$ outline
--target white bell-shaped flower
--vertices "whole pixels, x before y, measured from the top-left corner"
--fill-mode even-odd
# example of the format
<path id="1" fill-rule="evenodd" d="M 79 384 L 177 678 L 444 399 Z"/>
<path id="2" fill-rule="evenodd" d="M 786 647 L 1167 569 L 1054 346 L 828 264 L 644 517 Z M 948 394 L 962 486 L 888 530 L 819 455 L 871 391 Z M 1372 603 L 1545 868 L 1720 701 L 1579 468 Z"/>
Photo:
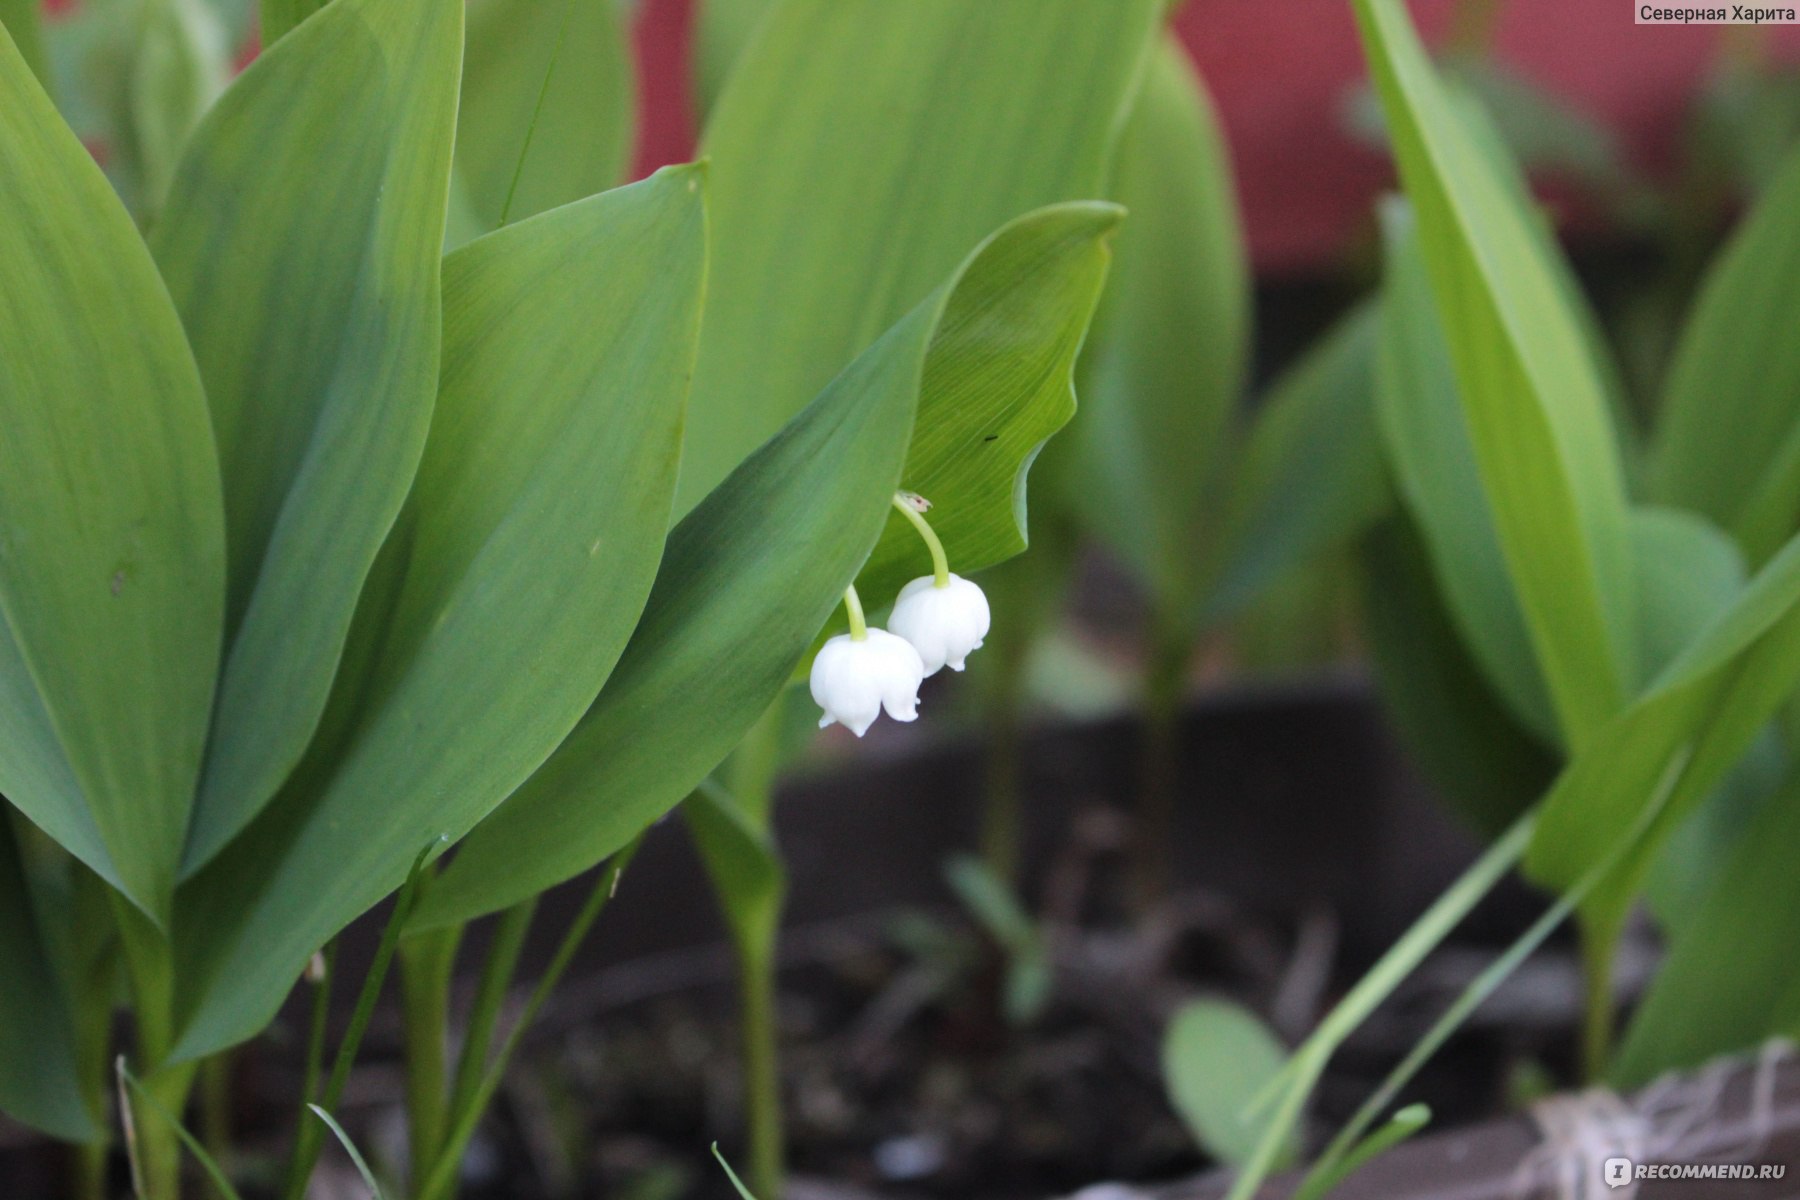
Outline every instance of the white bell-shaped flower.
<path id="1" fill-rule="evenodd" d="M 809 677 L 812 697 L 823 710 L 820 729 L 839 722 L 861 738 L 884 707 L 893 719 L 907 723 L 916 719 L 917 694 L 925 672 L 919 653 L 907 640 L 878 628 L 869 628 L 861 641 L 846 633 L 830 638 L 815 657 Z"/>
<path id="2" fill-rule="evenodd" d="M 918 651 L 928 677 L 947 665 L 960 673 L 964 668 L 967 655 L 980 647 L 990 627 L 990 608 L 982 589 L 975 583 L 950 572 L 943 586 L 938 585 L 934 576 L 921 577 L 906 584 L 897 595 L 888 624 L 890 630 L 906 640 Z"/>

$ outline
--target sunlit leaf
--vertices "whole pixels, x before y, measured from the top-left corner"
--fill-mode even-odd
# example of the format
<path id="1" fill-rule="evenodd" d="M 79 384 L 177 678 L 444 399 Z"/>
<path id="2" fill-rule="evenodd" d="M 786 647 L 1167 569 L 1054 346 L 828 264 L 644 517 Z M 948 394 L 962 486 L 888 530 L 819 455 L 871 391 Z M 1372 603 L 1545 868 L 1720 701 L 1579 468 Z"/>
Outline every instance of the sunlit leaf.
<path id="1" fill-rule="evenodd" d="M 1581 747 L 1618 708 L 1636 678 L 1633 571 L 1620 460 L 1602 385 L 1579 321 L 1514 188 L 1498 173 L 1439 82 L 1399 0 L 1358 0 L 1356 9 L 1407 193 L 1416 213 L 1419 241 L 1447 341 L 1474 453 L 1510 578 L 1561 729 L 1572 746 Z"/>
<path id="2" fill-rule="evenodd" d="M 1800 394 L 1800 341 L 1792 335 L 1800 320 L 1800 154 L 1793 154 L 1711 267 L 1674 351 L 1656 434 L 1653 482 L 1659 498 L 1701 511 L 1733 533 L 1754 565 L 1762 563 L 1793 533 L 1800 520 L 1800 426 L 1793 399 Z"/>

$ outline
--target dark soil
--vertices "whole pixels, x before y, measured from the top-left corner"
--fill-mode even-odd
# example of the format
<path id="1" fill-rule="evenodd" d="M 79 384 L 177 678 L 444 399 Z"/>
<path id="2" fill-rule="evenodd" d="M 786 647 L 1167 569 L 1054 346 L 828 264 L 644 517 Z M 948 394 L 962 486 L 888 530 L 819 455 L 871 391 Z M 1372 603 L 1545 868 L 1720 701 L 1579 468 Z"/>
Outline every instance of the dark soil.
<path id="1" fill-rule="evenodd" d="M 1126 919 L 1120 858 L 1130 830 L 1119 804 L 1136 734 L 1127 722 L 1046 731 L 1029 745 L 1031 899 L 1045 924 L 1054 983 L 1044 1009 L 1023 1022 L 1003 1016 L 1007 961 L 943 887 L 941 863 L 973 842 L 978 764 L 969 748 L 891 744 L 847 774 L 802 779 L 782 797 L 783 840 L 794 876 L 781 999 L 791 1157 L 797 1182 L 830 1180 L 837 1196 L 1048 1198 L 1104 1181 L 1176 1180 L 1208 1165 L 1167 1106 L 1159 1068 L 1161 1028 L 1182 1000 L 1209 991 L 1249 1004 L 1290 1041 L 1297 1040 L 1468 859 L 1475 844 L 1444 817 L 1401 763 L 1360 684 L 1233 698 L 1196 709 L 1187 725 L 1178 893 L 1148 917 Z M 724 1200 L 732 1195 L 706 1150 L 715 1139 L 738 1160 L 742 1125 L 730 957 L 720 944 L 710 893 L 677 822 L 653 834 L 589 949 L 527 1045 L 468 1162 L 467 1200 L 563 1200 L 576 1197 Z M 1494 999 L 1407 1095 L 1431 1103 L 1438 1129 L 1481 1119 L 1563 1079 L 1578 987 L 1570 955 L 1552 948 Z M 1342 1121 L 1460 989 L 1539 908 L 1524 890 L 1502 889 L 1341 1054 L 1312 1111 L 1320 1132 Z M 240 1060 L 233 1084 L 247 1175 L 273 1177 L 293 1115 L 298 1008 Z M 392 1015 L 377 1025 L 343 1111 L 348 1126 L 373 1157 L 397 1161 L 404 1141 Z M 57 1196 L 42 1148 L 17 1135 L 0 1152 L 8 1197 Z M 548 899 L 540 924 L 546 946 L 580 895 L 571 888 Z M 346 979 L 374 936 L 372 921 L 344 949 Z M 361 1197 L 351 1177 L 325 1194 Z"/>

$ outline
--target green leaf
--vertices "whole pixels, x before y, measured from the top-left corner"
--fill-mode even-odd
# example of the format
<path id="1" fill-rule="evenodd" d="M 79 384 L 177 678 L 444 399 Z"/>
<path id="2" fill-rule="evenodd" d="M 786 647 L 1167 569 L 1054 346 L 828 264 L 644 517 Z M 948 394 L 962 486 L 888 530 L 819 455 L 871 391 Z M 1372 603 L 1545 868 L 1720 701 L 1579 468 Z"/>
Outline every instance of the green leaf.
<path id="1" fill-rule="evenodd" d="M 1380 693 L 1390 719 L 1447 801 L 1482 833 L 1494 836 L 1518 818 L 1543 792 L 1558 772 L 1559 756 L 1520 724 L 1498 697 L 1470 656 L 1469 643 L 1451 621 L 1443 593 L 1434 580 L 1423 539 L 1411 519 L 1401 515 L 1376 527 L 1363 545 L 1368 577 L 1365 601 L 1366 629 Z"/>
<path id="2" fill-rule="evenodd" d="M 1190 1002 L 1177 1013 L 1166 1032 L 1162 1051 L 1163 1075 L 1173 1104 L 1195 1140 L 1219 1161 L 1234 1166 L 1250 1160 L 1269 1122 L 1249 1113 L 1253 1100 L 1279 1077 L 1288 1053 L 1262 1021 L 1243 1006 L 1221 999 L 1209 998 Z M 1297 1155 L 1297 1143 L 1291 1136 L 1274 1160 L 1277 1170 Z"/>
<path id="3" fill-rule="evenodd" d="M 224 478 L 228 573 L 225 668 L 184 870 L 187 875 L 206 863 L 262 809 L 300 758 L 324 707 L 360 590 L 412 482 L 431 417 L 439 367 L 441 250 L 460 49 L 460 8 L 433 0 L 342 0 L 269 49 L 240 77 L 196 133 L 151 240 L 205 380 Z"/>
<path id="4" fill-rule="evenodd" d="M 1619 1086 L 1640 1086 L 1668 1070 L 1692 1068 L 1717 1055 L 1750 1049 L 1771 1036 L 1792 1035 L 1799 1026 L 1800 959 L 1793 952 L 1800 939 L 1800 873 L 1794 870 L 1795 847 L 1800 845 L 1800 775 L 1795 775 L 1773 796 L 1743 835 L 1712 890 L 1697 907 L 1692 921 L 1672 938 L 1667 955 L 1631 1025 L 1612 1073 Z"/>
<path id="5" fill-rule="evenodd" d="M 1161 0 L 920 0 L 780 0 L 744 54 L 709 120 L 702 147 L 712 164 L 712 269 L 677 509 L 684 514 L 825 387 L 843 368 L 938 287 L 976 243 L 1005 222 L 1045 204 L 1102 195 L 1115 136 L 1132 102 L 1157 29 Z"/>
<path id="6" fill-rule="evenodd" d="M 1631 525 L 1638 565 L 1640 661 L 1653 673 L 1675 659 L 1740 593 L 1747 576 L 1743 556 L 1729 536 L 1703 517 L 1678 509 L 1640 507 L 1632 509 Z"/>
<path id="7" fill-rule="evenodd" d="M 691 66 L 697 109 L 703 115 L 710 112 L 723 90 L 736 61 L 774 4 L 774 0 L 699 0 L 696 7 Z"/>
<path id="8" fill-rule="evenodd" d="M 168 913 L 212 702 L 223 597 L 224 550 L 218 473 L 199 375 L 150 256 L 92 159 L 59 117 L 7 36 L 0 34 L 0 296 L 0 557 L 0 644 L 0 768 L 0 789 L 28 816 L 159 921 Z"/>
<path id="9" fill-rule="evenodd" d="M 731 794 L 712 780 L 706 780 L 682 803 L 681 810 L 720 899 L 720 904 L 740 955 L 766 955 L 772 951 L 787 883 L 786 871 L 769 832 L 758 825 Z"/>
<path id="10" fill-rule="evenodd" d="M 1115 153 L 1110 194 L 1132 214 L 1118 240 L 1116 262 L 1080 368 L 1083 415 L 1058 453 L 1066 456 L 1069 511 L 1123 559 L 1150 590 L 1166 619 L 1185 624 L 1193 620 L 1202 584 L 1198 547 L 1205 545 L 1219 498 L 1217 470 L 1226 459 L 1244 380 L 1249 347 L 1250 285 L 1228 154 L 1215 112 L 1182 46 L 1166 33 Z"/>
<path id="11" fill-rule="evenodd" d="M 341 680 L 360 712 L 321 781 L 291 789 L 183 891 L 180 915 L 187 1018 L 178 1053 L 198 1055 L 251 1034 L 270 1016 L 310 952 L 401 882 L 419 846 L 438 835 L 459 838 L 538 768 L 591 704 L 637 623 L 661 555 L 677 469 L 686 388 L 696 346 L 705 261 L 701 168 L 685 166 L 477 239 L 444 261 L 444 369 L 432 432 L 418 475 L 400 578 L 366 676 Z"/>
<path id="12" fill-rule="evenodd" d="M 946 883 L 983 930 L 1006 955 L 1005 1014 L 1014 1023 L 1027 1023 L 1041 1015 L 1050 999 L 1055 977 L 1044 934 L 1010 886 L 982 859 L 971 855 L 955 855 L 944 865 Z"/>
<path id="13" fill-rule="evenodd" d="M 1573 886 L 1590 867 L 1601 862 L 1652 803 L 1661 808 L 1641 843 L 1589 896 L 1584 914 L 1617 920 L 1638 893 L 1651 864 L 1673 830 L 1694 811 L 1744 755 L 1800 677 L 1800 537 L 1778 554 L 1657 678 L 1640 699 L 1602 730 L 1589 751 L 1577 757 L 1544 801 L 1525 867 L 1534 878 L 1561 891 Z"/>
<path id="14" fill-rule="evenodd" d="M 133 135 L 130 148 L 139 175 L 140 205 L 145 213 L 154 214 L 161 205 L 191 130 L 225 89 L 232 63 L 223 24 L 205 0 L 144 0 L 128 84 Z"/>
<path id="15" fill-rule="evenodd" d="M 1388 119 L 1403 182 L 1417 214 L 1419 240 L 1448 344 L 1474 452 L 1510 577 L 1562 731 L 1571 746 L 1581 747 L 1618 708 L 1636 678 L 1633 571 L 1619 456 L 1602 386 L 1580 323 L 1519 198 L 1494 166 L 1433 71 L 1399 0 L 1357 0 L 1356 11 Z"/>
<path id="16" fill-rule="evenodd" d="M 1218 563 L 1206 600 L 1206 616 L 1214 620 L 1238 612 L 1312 556 L 1357 535 L 1392 504 L 1375 409 L 1375 362 L 1380 325 L 1378 308 L 1366 303 L 1347 314 L 1274 383 L 1240 451 L 1233 473 Z"/>
<path id="17" fill-rule="evenodd" d="M 544 767 L 468 839 L 423 902 L 414 926 L 425 928 L 494 911 L 574 875 L 610 854 L 694 789 L 770 706 L 869 554 L 888 516 L 917 411 L 1003 412 L 1040 382 L 1016 367 L 1043 359 L 1046 347 L 1068 337 L 1073 316 L 1091 316 L 1105 262 L 1104 239 L 1121 214 L 1105 204 L 1056 205 L 1014 223 L 979 248 L 949 282 L 858 359 L 815 401 L 674 528 L 646 613 L 613 677 L 579 727 Z M 985 319 L 953 325 L 949 313 L 987 314 Z M 950 394 L 920 394 L 948 381 L 965 390 Z M 1040 288 L 1061 296 L 1047 305 Z"/>
<path id="18" fill-rule="evenodd" d="M 318 11 L 327 6 L 327 0 L 258 0 L 258 10 L 260 39 L 265 50 L 271 49 L 292 30 Z"/>
<path id="19" fill-rule="evenodd" d="M 457 220 L 451 227 L 452 246 L 500 226 L 594 194 L 620 183 L 629 164 L 635 125 L 635 79 L 616 0 L 476 0 L 468 6 L 467 44 L 456 133 Z"/>
<path id="20" fill-rule="evenodd" d="M 0 28 L 10 35 L 15 47 L 43 88 L 48 91 L 52 86 L 44 42 L 42 23 L 43 7 L 42 0 L 0 0 Z"/>
<path id="21" fill-rule="evenodd" d="M 1525 618 L 1512 582 L 1477 461 L 1410 207 L 1396 199 L 1382 205 L 1384 260 L 1381 344 L 1377 360 L 1377 415 L 1398 491 L 1425 544 L 1444 609 L 1468 655 L 1511 717 L 1540 740 L 1555 745 L 1558 731 Z"/>
<path id="22" fill-rule="evenodd" d="M 1655 439 L 1652 482 L 1659 499 L 1700 511 L 1732 532 L 1753 564 L 1760 565 L 1794 532 L 1800 513 L 1800 425 L 1793 401 L 1800 392 L 1800 344 L 1792 335 L 1800 316 L 1800 152 L 1795 152 L 1711 266 L 1673 355 Z"/>
<path id="23" fill-rule="evenodd" d="M 64 987 L 54 968 L 34 911 L 37 903 L 9 815 L 0 810 L 0 1111 L 45 1133 L 67 1141 L 93 1142 L 102 1136 L 102 1126 L 83 1100 L 80 1070 Z"/>
<path id="24" fill-rule="evenodd" d="M 1065 205 L 1058 216 L 1037 221 L 1036 236 L 994 237 L 983 250 L 983 272 L 1031 282 L 1018 288 L 956 288 L 939 319 L 921 387 L 914 434 L 900 485 L 931 500 L 931 525 L 958 573 L 972 573 L 1010 558 L 1026 549 L 1026 479 L 1041 448 L 1076 412 L 1073 374 L 1108 272 L 1108 244 L 1095 233 L 1103 222 L 1109 231 L 1123 213 L 1110 205 Z M 898 512 L 890 512 L 884 531 L 855 584 L 874 606 L 887 603 L 908 581 L 930 573 L 929 555 L 916 530 Z"/>

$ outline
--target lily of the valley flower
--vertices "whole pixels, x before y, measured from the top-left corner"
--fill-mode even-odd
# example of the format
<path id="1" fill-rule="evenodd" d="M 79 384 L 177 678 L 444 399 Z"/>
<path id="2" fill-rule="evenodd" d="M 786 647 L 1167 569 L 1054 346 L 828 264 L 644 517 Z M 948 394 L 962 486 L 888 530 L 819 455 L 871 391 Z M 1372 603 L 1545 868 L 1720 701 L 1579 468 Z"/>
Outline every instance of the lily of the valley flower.
<path id="1" fill-rule="evenodd" d="M 830 638 L 815 657 L 810 676 L 811 695 L 823 711 L 820 729 L 839 722 L 861 738 L 884 708 L 895 721 L 910 722 L 916 718 L 917 692 L 926 672 L 919 653 L 907 640 L 879 628 L 870 628 L 862 641 L 847 633 Z"/>
<path id="2" fill-rule="evenodd" d="M 923 515 L 932 505 L 917 493 L 899 492 L 894 496 L 893 505 L 909 521 L 927 544 L 933 563 L 933 575 L 912 580 L 897 594 L 888 628 L 911 643 L 921 656 L 928 677 L 947 665 L 959 672 L 964 669 L 967 655 L 981 646 L 990 626 L 990 608 L 981 587 L 950 572 L 943 545 Z"/>
<path id="3" fill-rule="evenodd" d="M 906 584 L 898 594 L 888 623 L 891 631 L 908 641 L 919 653 L 927 678 L 947 666 L 958 672 L 964 670 L 966 656 L 981 646 L 990 626 L 990 608 L 980 586 L 955 574 L 948 574 L 942 582 L 932 576 L 919 577 Z"/>
<path id="4" fill-rule="evenodd" d="M 881 629 L 868 627 L 856 592 L 853 586 L 844 593 L 851 631 L 828 640 L 814 659 L 810 674 L 810 692 L 823 711 L 819 725 L 820 729 L 839 722 L 861 738 L 884 708 L 893 719 L 908 723 L 917 717 L 917 692 L 926 672 L 918 652 L 909 641 Z"/>

